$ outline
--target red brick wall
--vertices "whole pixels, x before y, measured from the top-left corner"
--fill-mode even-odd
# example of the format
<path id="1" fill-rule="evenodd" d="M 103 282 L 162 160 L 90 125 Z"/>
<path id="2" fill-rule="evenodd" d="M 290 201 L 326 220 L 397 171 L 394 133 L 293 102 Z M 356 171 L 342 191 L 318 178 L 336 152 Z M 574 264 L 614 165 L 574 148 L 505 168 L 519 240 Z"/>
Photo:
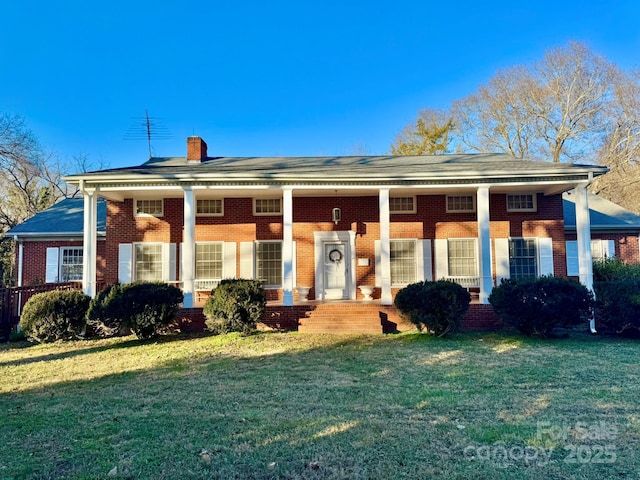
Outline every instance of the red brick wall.
<path id="1" fill-rule="evenodd" d="M 375 284 L 374 240 L 379 239 L 379 209 L 377 196 L 360 197 L 293 197 L 293 238 L 297 246 L 297 284 L 313 286 L 315 277 L 314 268 L 314 231 L 356 231 L 356 257 L 370 259 L 369 266 L 357 266 L 356 284 Z M 123 202 L 108 202 L 107 236 L 105 279 L 108 283 L 117 281 L 118 257 L 118 244 L 136 242 L 165 242 L 180 243 L 182 239 L 183 211 L 183 198 L 170 198 L 164 200 L 164 214 L 162 218 L 146 217 L 133 217 L 133 200 L 127 199 Z M 511 213 L 506 211 L 506 197 L 502 194 L 491 194 L 490 199 L 490 238 L 500 238 L 525 236 L 552 237 L 554 249 L 554 268 L 557 276 L 566 273 L 565 241 L 561 196 L 537 196 L 537 213 Z M 195 241 L 235 241 L 274 240 L 282 238 L 282 215 L 254 216 L 252 198 L 224 198 L 224 216 L 196 217 Z M 446 213 L 446 195 L 422 195 L 417 197 L 417 214 L 391 214 L 390 238 L 411 238 L 426 239 L 477 236 L 476 213 Z M 336 206 L 341 209 L 342 219 L 336 226 L 331 219 L 331 211 Z M 270 300 L 281 298 L 281 292 L 270 291 Z M 236 262 L 239 274 L 239 247 Z M 310 296 L 316 295 L 312 289 Z"/>
<path id="2" fill-rule="evenodd" d="M 592 233 L 591 238 L 595 240 L 597 239 L 604 240 L 613 240 L 615 244 L 615 256 L 626 262 L 635 264 L 640 263 L 640 246 L 638 234 L 618 233 Z M 566 241 L 576 240 L 576 233 L 566 234 Z"/>
<path id="3" fill-rule="evenodd" d="M 73 247 L 82 246 L 83 241 L 48 241 L 44 242 L 36 241 L 27 241 L 23 243 L 23 278 L 22 283 L 26 286 L 41 284 L 45 283 L 46 275 L 46 248 Z M 97 283 L 104 283 L 105 259 L 105 241 L 99 240 L 97 243 L 97 254 L 98 258 L 97 265 Z M 16 249 L 16 266 L 18 261 L 18 249 Z"/>

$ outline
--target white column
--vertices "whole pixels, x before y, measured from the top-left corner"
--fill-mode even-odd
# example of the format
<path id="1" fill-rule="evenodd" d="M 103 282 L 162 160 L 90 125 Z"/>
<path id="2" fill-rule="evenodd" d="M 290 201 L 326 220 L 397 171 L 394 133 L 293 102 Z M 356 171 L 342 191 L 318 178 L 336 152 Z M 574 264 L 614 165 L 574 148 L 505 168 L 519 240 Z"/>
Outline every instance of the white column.
<path id="1" fill-rule="evenodd" d="M 577 236 L 579 275 L 580 282 L 588 289 L 593 292 L 593 275 L 590 226 L 590 220 L 586 185 L 578 185 L 575 189 L 576 230 Z M 592 333 L 596 333 L 595 324 L 595 319 L 592 317 L 590 321 L 590 329 Z"/>
<path id="2" fill-rule="evenodd" d="M 379 189 L 380 235 L 380 267 L 381 305 L 391 305 L 393 301 L 391 289 L 390 266 L 390 219 L 389 196 L 389 189 Z"/>
<path id="3" fill-rule="evenodd" d="M 15 236 L 14 239 L 18 248 L 17 282 L 17 287 L 23 287 L 23 274 L 24 252 L 24 245 L 22 241 L 19 241 L 17 236 Z"/>
<path id="4" fill-rule="evenodd" d="M 83 245 L 83 292 L 87 295 L 93 298 L 96 294 L 96 275 L 97 253 L 97 197 L 94 191 L 90 191 L 84 190 Z"/>
<path id="5" fill-rule="evenodd" d="M 593 291 L 593 274 L 591 245 L 590 222 L 587 192 L 586 185 L 579 185 L 575 190 L 576 225 L 579 269 L 579 279 L 589 290 Z"/>
<path id="6" fill-rule="evenodd" d="M 477 190 L 477 200 L 476 204 L 477 208 L 478 240 L 479 262 L 480 286 L 479 301 L 484 304 L 488 304 L 488 298 L 492 290 L 493 286 L 491 259 L 490 226 L 490 222 L 489 187 L 479 187 Z"/>
<path id="7" fill-rule="evenodd" d="M 293 211 L 292 188 L 283 188 L 283 242 L 282 246 L 283 266 L 283 306 L 292 306 L 293 304 L 293 239 Z"/>
<path id="8" fill-rule="evenodd" d="M 184 209 L 183 232 L 183 243 L 181 255 L 181 279 L 184 298 L 183 303 L 183 308 L 192 308 L 194 303 L 193 295 L 194 291 L 195 267 L 195 229 L 196 207 L 195 194 L 191 187 L 184 187 Z"/>

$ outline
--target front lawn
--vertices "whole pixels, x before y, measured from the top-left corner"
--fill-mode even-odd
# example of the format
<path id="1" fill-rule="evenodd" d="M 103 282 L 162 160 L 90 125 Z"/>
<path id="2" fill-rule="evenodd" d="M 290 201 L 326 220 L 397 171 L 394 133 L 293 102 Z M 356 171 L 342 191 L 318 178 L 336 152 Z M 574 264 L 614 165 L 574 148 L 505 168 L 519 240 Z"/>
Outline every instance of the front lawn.
<path id="1" fill-rule="evenodd" d="M 441 340 L 413 333 L 394 336 L 343 336 L 266 333 L 247 337 L 237 335 L 163 338 L 145 342 L 129 338 L 30 346 L 16 344 L 0 345 L 0 436 L 3 452 L 0 462 L 0 479 L 199 479 L 340 478 L 357 479 L 496 478 L 565 479 L 640 478 L 640 342 L 631 340 L 581 336 L 569 339 L 539 340 L 496 334 L 467 334 Z"/>

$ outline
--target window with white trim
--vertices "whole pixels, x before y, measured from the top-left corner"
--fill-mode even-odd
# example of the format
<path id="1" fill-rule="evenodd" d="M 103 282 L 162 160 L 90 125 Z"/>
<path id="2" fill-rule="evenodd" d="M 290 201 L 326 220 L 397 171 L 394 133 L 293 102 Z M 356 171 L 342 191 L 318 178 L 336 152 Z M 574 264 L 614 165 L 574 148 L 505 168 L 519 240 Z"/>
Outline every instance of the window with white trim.
<path id="1" fill-rule="evenodd" d="M 391 283 L 393 286 L 410 284 L 416 281 L 416 240 L 390 240 L 390 267 Z"/>
<path id="2" fill-rule="evenodd" d="M 137 199 L 135 202 L 135 207 L 134 211 L 136 216 L 146 216 L 163 217 L 163 199 Z"/>
<path id="3" fill-rule="evenodd" d="M 61 256 L 60 269 L 60 277 L 62 282 L 81 281 L 83 278 L 83 247 L 61 247 L 60 258 Z"/>
<path id="4" fill-rule="evenodd" d="M 223 216 L 223 199 L 196 199 L 196 215 L 201 216 Z"/>
<path id="5" fill-rule="evenodd" d="M 254 215 L 278 215 L 282 214 L 282 203 L 280 198 L 254 198 Z"/>
<path id="6" fill-rule="evenodd" d="M 476 208 L 476 197 L 473 195 L 446 195 L 446 212 L 449 213 L 475 212 Z"/>
<path id="7" fill-rule="evenodd" d="M 506 194 L 507 207 L 507 211 L 512 212 L 533 212 L 537 211 L 536 195 L 531 193 L 527 194 Z"/>
<path id="8" fill-rule="evenodd" d="M 395 214 L 409 214 L 416 213 L 415 197 L 412 196 L 408 197 L 389 197 L 389 209 L 390 213 Z"/>
<path id="9" fill-rule="evenodd" d="M 277 288 L 282 286 L 282 277 L 283 273 L 282 258 L 282 242 L 278 241 L 261 241 L 255 243 L 255 265 L 256 279 L 260 280 L 265 287 Z"/>
<path id="10" fill-rule="evenodd" d="M 534 277 L 538 277 L 538 261 L 537 242 L 535 238 L 514 238 L 509 240 L 509 256 L 510 278 L 514 279 Z"/>
<path id="11" fill-rule="evenodd" d="M 470 239 L 448 239 L 448 268 L 450 277 L 478 277 L 477 247 L 477 241 L 474 237 Z"/>
<path id="12" fill-rule="evenodd" d="M 163 251 L 161 243 L 136 243 L 134 246 L 134 281 L 163 281 Z"/>
<path id="13" fill-rule="evenodd" d="M 591 243 L 592 261 L 601 261 L 606 259 L 615 257 L 615 242 L 612 240 L 592 239 Z"/>
<path id="14" fill-rule="evenodd" d="M 221 280 L 223 272 L 223 242 L 212 242 L 210 243 L 197 243 L 195 252 L 196 258 L 195 278 L 199 280 L 201 279 L 214 280 Z"/>

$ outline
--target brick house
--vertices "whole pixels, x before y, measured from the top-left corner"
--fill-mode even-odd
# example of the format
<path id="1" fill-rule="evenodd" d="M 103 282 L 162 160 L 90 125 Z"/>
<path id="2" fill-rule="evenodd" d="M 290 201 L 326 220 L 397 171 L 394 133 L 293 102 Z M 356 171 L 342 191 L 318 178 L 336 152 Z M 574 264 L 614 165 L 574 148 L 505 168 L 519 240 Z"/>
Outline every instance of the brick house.
<path id="1" fill-rule="evenodd" d="M 406 284 L 425 279 L 449 278 L 478 293 L 473 316 L 491 315 L 487 299 L 492 289 L 502 278 L 548 274 L 567 276 L 567 240 L 574 241 L 579 258 L 577 275 L 588 288 L 592 285 L 590 229 L 587 184 L 608 169 L 598 166 L 523 161 L 503 154 L 416 156 L 368 156 L 265 158 L 255 157 L 209 157 L 206 143 L 199 137 L 187 138 L 187 157 L 153 158 L 139 166 L 72 175 L 65 179 L 83 192 L 82 242 L 77 238 L 75 246 L 83 245 L 83 290 L 93 296 L 102 285 L 137 280 L 162 280 L 175 283 L 183 289 L 185 309 L 200 306 L 205 296 L 221 279 L 235 277 L 261 279 L 271 302 L 281 313 L 314 303 L 367 304 L 379 309 L 391 307 L 395 293 Z M 573 191 L 574 219 L 572 232 L 565 233 L 563 192 Z M 34 260 L 17 227 L 8 233 L 24 243 L 22 251 L 24 265 Z M 106 228 L 100 228 L 102 205 L 106 208 Z M 23 268 L 23 282 L 30 281 L 29 269 Z M 50 250 L 68 245 L 49 245 Z M 59 266 L 66 260 L 59 256 Z"/>

